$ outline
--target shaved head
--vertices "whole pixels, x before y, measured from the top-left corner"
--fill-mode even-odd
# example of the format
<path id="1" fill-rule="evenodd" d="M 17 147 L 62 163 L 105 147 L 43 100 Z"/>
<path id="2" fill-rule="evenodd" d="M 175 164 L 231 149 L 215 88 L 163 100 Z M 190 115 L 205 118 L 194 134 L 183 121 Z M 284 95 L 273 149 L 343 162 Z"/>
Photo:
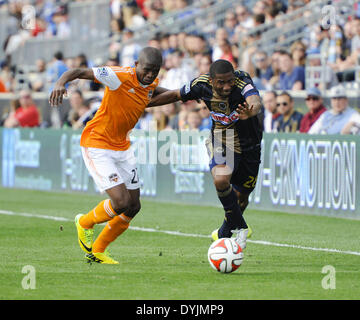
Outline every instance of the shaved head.
<path id="1" fill-rule="evenodd" d="M 135 62 L 136 70 L 136 74 L 139 81 L 141 83 L 144 85 L 148 85 L 152 83 L 156 78 L 159 72 L 162 65 L 162 55 L 161 51 L 156 48 L 152 47 L 145 47 L 140 51 L 138 61 Z"/>
<path id="2" fill-rule="evenodd" d="M 138 58 L 139 63 L 146 63 L 154 65 L 161 66 L 162 64 L 162 54 L 160 50 L 154 47 L 146 47 L 142 49 L 139 54 L 139 60 Z"/>

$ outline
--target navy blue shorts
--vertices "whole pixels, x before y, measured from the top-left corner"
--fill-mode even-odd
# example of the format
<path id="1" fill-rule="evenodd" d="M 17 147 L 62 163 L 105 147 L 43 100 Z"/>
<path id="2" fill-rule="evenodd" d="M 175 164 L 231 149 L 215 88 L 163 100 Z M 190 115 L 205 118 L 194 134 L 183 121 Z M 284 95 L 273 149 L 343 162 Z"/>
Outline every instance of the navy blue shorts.
<path id="1" fill-rule="evenodd" d="M 241 153 L 236 153 L 228 149 L 224 148 L 216 148 L 219 150 L 214 150 L 209 143 L 208 149 L 210 160 L 209 166 L 211 171 L 214 166 L 221 164 L 225 164 L 232 169 L 232 176 L 230 182 L 236 190 L 243 194 L 250 194 L 254 189 L 256 185 L 259 168 L 261 161 L 261 150 L 260 145 L 250 150 L 245 151 Z"/>

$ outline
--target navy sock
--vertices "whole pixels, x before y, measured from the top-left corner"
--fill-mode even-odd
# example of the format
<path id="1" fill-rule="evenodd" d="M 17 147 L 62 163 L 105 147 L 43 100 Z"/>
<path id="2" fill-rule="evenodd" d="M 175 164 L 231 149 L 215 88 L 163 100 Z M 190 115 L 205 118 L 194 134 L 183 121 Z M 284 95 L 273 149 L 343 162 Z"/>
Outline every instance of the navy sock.
<path id="1" fill-rule="evenodd" d="M 232 234 L 231 230 L 233 230 L 230 226 L 228 222 L 224 219 L 223 223 L 219 229 L 218 232 L 218 237 L 221 238 L 229 238 L 233 235 Z"/>
<path id="2" fill-rule="evenodd" d="M 225 218 L 223 223 L 218 232 L 219 238 L 224 237 L 231 237 L 231 230 L 236 229 L 246 228 L 248 227 L 243 217 L 241 208 L 240 208 L 236 194 L 231 185 L 225 190 L 217 190 L 218 196 L 222 204 L 225 211 Z"/>

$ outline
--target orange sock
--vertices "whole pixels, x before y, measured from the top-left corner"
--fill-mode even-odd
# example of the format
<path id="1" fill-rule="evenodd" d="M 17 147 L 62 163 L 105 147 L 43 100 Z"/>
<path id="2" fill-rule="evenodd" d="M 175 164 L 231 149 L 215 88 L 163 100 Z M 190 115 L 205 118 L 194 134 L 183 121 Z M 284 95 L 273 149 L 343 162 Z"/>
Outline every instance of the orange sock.
<path id="1" fill-rule="evenodd" d="M 121 215 L 115 217 L 109 221 L 101 232 L 93 244 L 93 252 L 97 253 L 101 252 L 101 253 L 105 251 L 106 247 L 125 231 L 126 231 L 129 226 L 131 219 L 122 213 Z"/>
<path id="2" fill-rule="evenodd" d="M 112 208 L 110 199 L 106 199 L 106 200 L 101 201 L 95 208 L 79 219 L 79 222 L 82 227 L 88 229 L 92 228 L 96 224 L 102 223 L 110 220 L 114 217 L 116 216 L 116 212 Z"/>

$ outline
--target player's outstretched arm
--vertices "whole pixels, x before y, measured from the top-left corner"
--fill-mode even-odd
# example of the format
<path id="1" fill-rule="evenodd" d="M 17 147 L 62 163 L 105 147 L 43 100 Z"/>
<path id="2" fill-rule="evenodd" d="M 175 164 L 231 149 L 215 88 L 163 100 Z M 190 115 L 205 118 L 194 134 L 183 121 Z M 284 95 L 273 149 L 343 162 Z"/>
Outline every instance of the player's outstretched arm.
<path id="1" fill-rule="evenodd" d="M 67 90 L 66 90 L 65 86 L 67 83 L 76 79 L 82 79 L 95 80 L 95 77 L 92 69 L 90 68 L 75 68 L 67 71 L 63 73 L 61 77 L 59 78 L 55 84 L 53 89 L 50 95 L 49 102 L 51 106 L 57 106 L 62 103 L 63 99 L 63 96 L 67 94 Z"/>
<path id="2" fill-rule="evenodd" d="M 181 100 L 180 89 L 175 89 L 177 90 L 168 90 L 161 93 L 153 97 L 147 107 L 151 107 L 163 105 L 175 102 Z"/>
<path id="3" fill-rule="evenodd" d="M 257 115 L 260 111 L 262 105 L 260 97 L 257 95 L 252 95 L 246 98 L 246 103 L 239 105 L 236 111 L 239 113 L 240 119 L 244 120 Z"/>

